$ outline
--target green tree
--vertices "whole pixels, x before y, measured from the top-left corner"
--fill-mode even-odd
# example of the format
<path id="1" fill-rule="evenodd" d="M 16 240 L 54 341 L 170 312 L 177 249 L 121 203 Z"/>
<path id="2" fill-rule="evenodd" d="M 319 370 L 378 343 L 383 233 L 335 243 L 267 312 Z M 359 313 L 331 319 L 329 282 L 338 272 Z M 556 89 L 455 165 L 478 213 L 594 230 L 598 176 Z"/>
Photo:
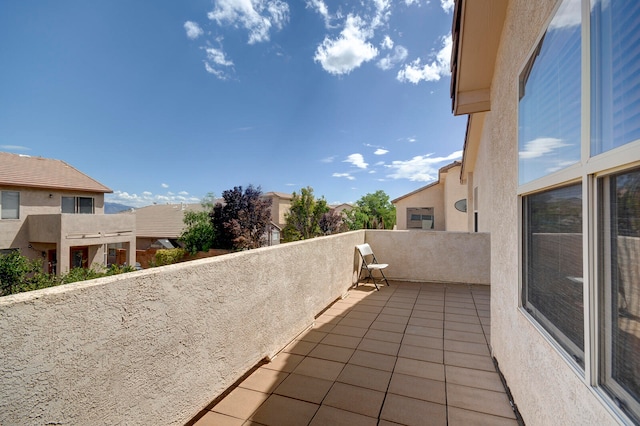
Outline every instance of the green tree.
<path id="1" fill-rule="evenodd" d="M 290 210 L 285 216 L 285 226 L 283 230 L 283 241 L 288 242 L 316 237 L 325 234 L 320 226 L 323 215 L 327 214 L 330 210 L 324 198 L 315 199 L 312 187 L 301 188 L 300 194 L 293 193 Z"/>
<path id="2" fill-rule="evenodd" d="M 257 248 L 264 245 L 266 233 L 271 217 L 271 200 L 262 198 L 261 188 L 250 185 L 243 191 L 242 186 L 235 187 L 231 190 L 226 190 L 222 194 L 225 203 L 218 203 L 213 207 L 212 222 L 215 234 L 215 245 L 220 248 L 239 250 Z"/>
<path id="3" fill-rule="evenodd" d="M 384 191 L 379 190 L 372 194 L 369 193 L 365 195 L 355 203 L 354 208 L 346 213 L 346 219 L 349 229 L 353 230 L 360 229 L 392 229 L 396 221 L 396 213 L 395 206 L 390 202 L 389 197 Z"/>
<path id="4" fill-rule="evenodd" d="M 183 220 L 185 228 L 178 239 L 184 244 L 184 248 L 191 254 L 195 254 L 200 251 L 206 251 L 213 247 L 215 240 L 215 233 L 213 224 L 211 220 L 211 216 L 213 212 L 215 195 L 208 193 L 201 202 L 204 211 L 186 211 Z"/>
<path id="5" fill-rule="evenodd" d="M 0 295 L 6 295 L 15 293 L 17 288 L 23 284 L 37 272 L 41 270 L 41 263 L 36 260 L 31 260 L 26 257 L 21 255 L 17 249 L 0 256 Z"/>

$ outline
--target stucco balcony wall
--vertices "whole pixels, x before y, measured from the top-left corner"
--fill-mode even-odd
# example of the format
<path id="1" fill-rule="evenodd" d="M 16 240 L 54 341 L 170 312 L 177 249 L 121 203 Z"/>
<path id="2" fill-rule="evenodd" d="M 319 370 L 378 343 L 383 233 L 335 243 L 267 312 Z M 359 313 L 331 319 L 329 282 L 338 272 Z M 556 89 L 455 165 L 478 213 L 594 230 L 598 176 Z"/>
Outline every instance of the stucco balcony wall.
<path id="1" fill-rule="evenodd" d="M 391 276 L 429 280 L 476 282 L 467 276 L 483 276 L 489 265 L 465 262 L 477 250 L 482 254 L 488 237 L 445 233 L 386 231 L 356 231 L 342 234 L 188 262 L 0 298 L 0 424 L 184 424 L 261 360 L 276 353 L 312 324 L 316 315 L 347 291 L 359 271 L 359 258 L 354 246 L 368 240 L 381 258 L 390 263 Z M 469 244 L 476 248 L 469 253 Z"/>
<path id="2" fill-rule="evenodd" d="M 490 233 L 480 233 L 427 231 L 400 231 L 368 230 L 366 234 L 366 242 L 370 244 L 379 262 L 388 263 L 389 267 L 385 271 L 385 275 L 390 279 L 405 281 L 424 282 L 452 282 L 490 285 Z"/>

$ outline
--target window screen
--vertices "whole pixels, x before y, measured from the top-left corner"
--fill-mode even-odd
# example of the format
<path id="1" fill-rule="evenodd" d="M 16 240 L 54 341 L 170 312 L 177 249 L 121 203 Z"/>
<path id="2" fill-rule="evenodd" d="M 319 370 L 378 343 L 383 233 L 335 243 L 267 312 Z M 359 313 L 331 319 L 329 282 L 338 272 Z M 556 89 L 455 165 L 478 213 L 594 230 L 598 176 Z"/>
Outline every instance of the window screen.
<path id="1" fill-rule="evenodd" d="M 1 197 L 0 202 L 1 208 L 0 219 L 19 219 L 20 193 L 16 191 L 1 191 Z"/>
<path id="2" fill-rule="evenodd" d="M 580 365 L 584 367 L 584 337 L 582 235 L 582 185 L 578 184 L 542 192 L 524 197 L 524 219 L 525 225 L 523 270 L 524 278 L 523 307 L 545 328 L 576 361 Z"/>

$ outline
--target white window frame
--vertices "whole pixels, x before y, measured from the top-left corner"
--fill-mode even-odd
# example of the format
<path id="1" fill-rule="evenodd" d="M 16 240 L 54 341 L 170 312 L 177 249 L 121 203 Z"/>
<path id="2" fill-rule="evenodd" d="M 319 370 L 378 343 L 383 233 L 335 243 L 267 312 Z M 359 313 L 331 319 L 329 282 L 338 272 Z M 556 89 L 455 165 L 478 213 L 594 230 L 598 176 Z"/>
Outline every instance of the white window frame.
<path id="1" fill-rule="evenodd" d="M 7 190 L 4 190 L 0 191 L 0 220 L 19 220 L 20 218 L 20 197 L 20 191 Z M 4 218 L 3 215 L 2 198 L 2 194 L 5 193 L 14 193 L 18 195 L 17 216 L 18 217 Z"/>
<path id="2" fill-rule="evenodd" d="M 590 22 L 591 0 L 581 0 L 582 23 L 581 34 L 581 157 L 579 162 L 566 168 L 518 186 L 519 242 L 519 312 L 530 322 L 565 361 L 574 372 L 590 389 L 612 416 L 622 423 L 630 423 L 634 421 L 615 403 L 614 398 L 604 387 L 601 378 L 603 369 L 607 370 L 601 352 L 603 345 L 610 345 L 606 334 L 600 334 L 600 327 L 606 319 L 601 317 L 602 307 L 608 301 L 601 298 L 602 285 L 597 282 L 601 272 L 597 256 L 607 247 L 599 247 L 598 236 L 599 212 L 598 207 L 601 203 L 609 201 L 604 194 L 599 194 L 597 180 L 613 174 L 640 167 L 640 139 L 590 157 L 591 143 L 591 56 Z M 582 182 L 583 274 L 584 339 L 584 370 L 575 361 L 538 321 L 529 314 L 523 306 L 524 278 L 524 213 L 524 198 L 535 193 L 564 186 L 576 182 Z M 532 47 L 519 71 L 516 81 L 516 93 L 519 93 L 520 77 L 563 1 L 558 0 L 544 27 Z M 618 385 L 612 380 L 606 385 L 611 388 Z M 610 370 L 603 373 L 610 376 Z M 611 261 L 605 257 L 605 262 Z"/>

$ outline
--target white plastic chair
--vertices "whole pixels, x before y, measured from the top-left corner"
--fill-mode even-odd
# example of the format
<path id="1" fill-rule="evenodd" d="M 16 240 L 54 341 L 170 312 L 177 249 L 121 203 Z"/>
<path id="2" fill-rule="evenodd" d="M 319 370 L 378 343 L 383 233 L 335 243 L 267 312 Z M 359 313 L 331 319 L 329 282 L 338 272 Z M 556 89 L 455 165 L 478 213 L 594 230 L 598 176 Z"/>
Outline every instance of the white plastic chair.
<path id="1" fill-rule="evenodd" d="M 388 281 L 382 270 L 386 268 L 390 265 L 383 263 L 379 263 L 376 258 L 369 244 L 365 243 L 366 244 L 355 245 L 362 259 L 362 264 L 360 274 L 366 269 L 368 275 L 366 278 L 371 280 L 374 284 L 377 290 L 379 291 L 378 284 L 386 283 L 388 287 L 389 285 Z M 382 277 L 377 280 L 372 272 L 378 270 Z M 355 286 L 358 287 L 359 279 Z"/>

